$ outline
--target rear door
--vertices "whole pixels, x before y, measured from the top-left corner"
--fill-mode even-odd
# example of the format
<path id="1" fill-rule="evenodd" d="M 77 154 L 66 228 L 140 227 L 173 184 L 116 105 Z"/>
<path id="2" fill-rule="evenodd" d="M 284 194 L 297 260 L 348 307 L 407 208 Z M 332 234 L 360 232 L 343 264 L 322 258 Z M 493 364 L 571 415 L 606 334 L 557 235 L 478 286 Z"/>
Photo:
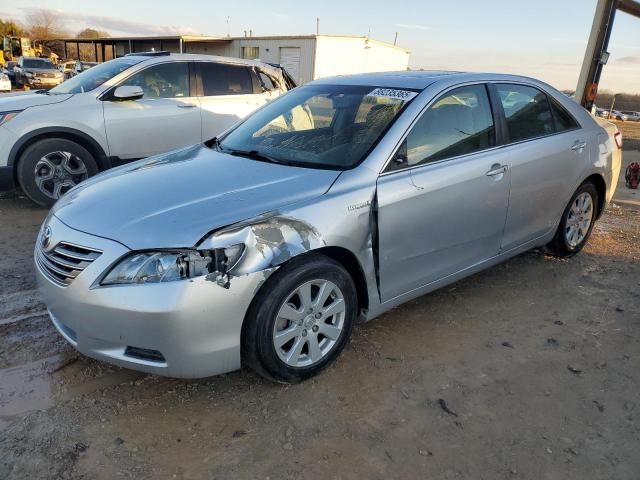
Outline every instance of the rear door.
<path id="1" fill-rule="evenodd" d="M 263 91 L 260 81 L 254 69 L 248 66 L 241 65 L 210 62 L 197 62 L 199 99 L 202 113 L 202 136 L 204 141 L 213 138 L 269 101 L 277 95 L 277 91 Z"/>
<path id="2" fill-rule="evenodd" d="M 535 87 L 527 85 L 501 83 L 493 86 L 498 98 L 497 105 L 503 109 L 506 122 L 507 145 L 503 149 L 510 159 L 511 177 L 511 189 L 508 213 L 502 245 L 502 250 L 508 250 L 546 234 L 556 226 L 575 185 L 584 169 L 589 157 L 588 138 L 575 119 L 557 102 Z"/>
<path id="3" fill-rule="evenodd" d="M 135 159 L 169 151 L 201 142 L 201 118 L 198 98 L 191 91 L 189 69 L 189 62 L 168 62 L 149 66 L 127 78 L 120 85 L 140 86 L 144 92 L 143 98 L 130 101 L 103 101 L 105 126 L 109 147 L 110 156 L 122 159 Z"/>

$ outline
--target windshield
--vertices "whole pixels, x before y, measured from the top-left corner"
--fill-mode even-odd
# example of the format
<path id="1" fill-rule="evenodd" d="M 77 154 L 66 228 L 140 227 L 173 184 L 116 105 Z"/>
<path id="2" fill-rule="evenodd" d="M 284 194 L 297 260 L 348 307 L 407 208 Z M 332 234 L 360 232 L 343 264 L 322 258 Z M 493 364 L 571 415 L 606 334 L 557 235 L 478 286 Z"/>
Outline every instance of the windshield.
<path id="1" fill-rule="evenodd" d="M 55 69 L 55 67 L 50 60 L 42 59 L 24 59 L 23 64 L 24 68 L 47 69 Z"/>
<path id="2" fill-rule="evenodd" d="M 224 137 L 218 145 L 222 151 L 274 162 L 302 166 L 344 170 L 358 165 L 376 144 L 404 107 L 417 95 L 415 91 L 378 88 L 371 86 L 313 85 L 294 89 L 257 112 Z"/>
<path id="3" fill-rule="evenodd" d="M 71 94 L 88 92 L 93 90 L 123 71 L 144 60 L 144 59 L 136 57 L 124 57 L 100 64 L 84 71 L 78 75 L 51 89 L 49 93 L 58 94 Z"/>

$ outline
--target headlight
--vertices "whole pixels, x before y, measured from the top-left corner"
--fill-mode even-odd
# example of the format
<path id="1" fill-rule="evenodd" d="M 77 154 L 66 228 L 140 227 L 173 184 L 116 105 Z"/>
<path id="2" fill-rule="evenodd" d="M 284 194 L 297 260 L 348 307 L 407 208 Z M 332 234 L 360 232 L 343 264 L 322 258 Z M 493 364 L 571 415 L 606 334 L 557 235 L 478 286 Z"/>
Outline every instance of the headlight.
<path id="1" fill-rule="evenodd" d="M 13 118 L 18 114 L 21 112 L 19 111 L 11 111 L 9 112 L 0 112 L 0 125 L 1 125 L 7 122 Z"/>
<path id="2" fill-rule="evenodd" d="M 202 252 L 193 250 L 144 252 L 134 253 L 124 258 L 112 268 L 100 283 L 102 285 L 134 284 L 162 283 L 183 280 L 206 275 L 216 272 L 222 274 L 231 269 L 241 257 L 244 249 L 244 245 L 236 245 L 229 248 L 206 252 Z"/>

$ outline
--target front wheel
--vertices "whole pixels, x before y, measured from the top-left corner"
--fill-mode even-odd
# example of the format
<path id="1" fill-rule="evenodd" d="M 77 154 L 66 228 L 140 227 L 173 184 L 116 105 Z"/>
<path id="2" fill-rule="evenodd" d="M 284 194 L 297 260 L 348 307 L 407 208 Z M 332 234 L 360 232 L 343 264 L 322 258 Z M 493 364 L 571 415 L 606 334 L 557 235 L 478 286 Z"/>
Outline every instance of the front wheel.
<path id="1" fill-rule="evenodd" d="M 551 254 L 561 257 L 569 257 L 579 252 L 587 242 L 590 236 L 595 223 L 598 201 L 598 193 L 594 185 L 589 182 L 584 182 L 577 190 L 574 194 L 571 200 L 565 209 L 559 226 L 555 236 L 551 243 L 546 247 Z"/>
<path id="2" fill-rule="evenodd" d="M 77 184 L 98 173 L 98 167 L 96 161 L 89 151 L 80 145 L 70 140 L 57 138 L 50 138 L 38 141 L 27 148 L 20 158 L 17 169 L 17 175 L 20 186 L 28 197 L 37 204 L 44 207 L 50 207 L 63 195 Z"/>
<path id="3" fill-rule="evenodd" d="M 340 264 L 327 257 L 317 254 L 310 254 L 293 260 L 275 273 L 260 290 L 247 314 L 242 343 L 243 361 L 259 374 L 273 380 L 289 383 L 297 383 L 317 374 L 338 356 L 349 339 L 357 312 L 357 296 L 355 287 L 350 275 Z"/>

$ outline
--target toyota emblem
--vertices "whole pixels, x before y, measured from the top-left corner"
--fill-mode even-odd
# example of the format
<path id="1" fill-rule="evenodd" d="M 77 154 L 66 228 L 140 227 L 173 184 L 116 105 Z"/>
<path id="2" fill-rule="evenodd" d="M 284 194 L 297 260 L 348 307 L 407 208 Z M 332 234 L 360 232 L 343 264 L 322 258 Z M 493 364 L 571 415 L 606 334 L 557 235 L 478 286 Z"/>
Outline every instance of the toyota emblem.
<path id="1" fill-rule="evenodd" d="M 41 245 L 43 249 L 46 249 L 49 245 L 51 239 L 52 231 L 51 233 L 51 229 L 48 225 L 44 230 L 41 240 Z"/>

